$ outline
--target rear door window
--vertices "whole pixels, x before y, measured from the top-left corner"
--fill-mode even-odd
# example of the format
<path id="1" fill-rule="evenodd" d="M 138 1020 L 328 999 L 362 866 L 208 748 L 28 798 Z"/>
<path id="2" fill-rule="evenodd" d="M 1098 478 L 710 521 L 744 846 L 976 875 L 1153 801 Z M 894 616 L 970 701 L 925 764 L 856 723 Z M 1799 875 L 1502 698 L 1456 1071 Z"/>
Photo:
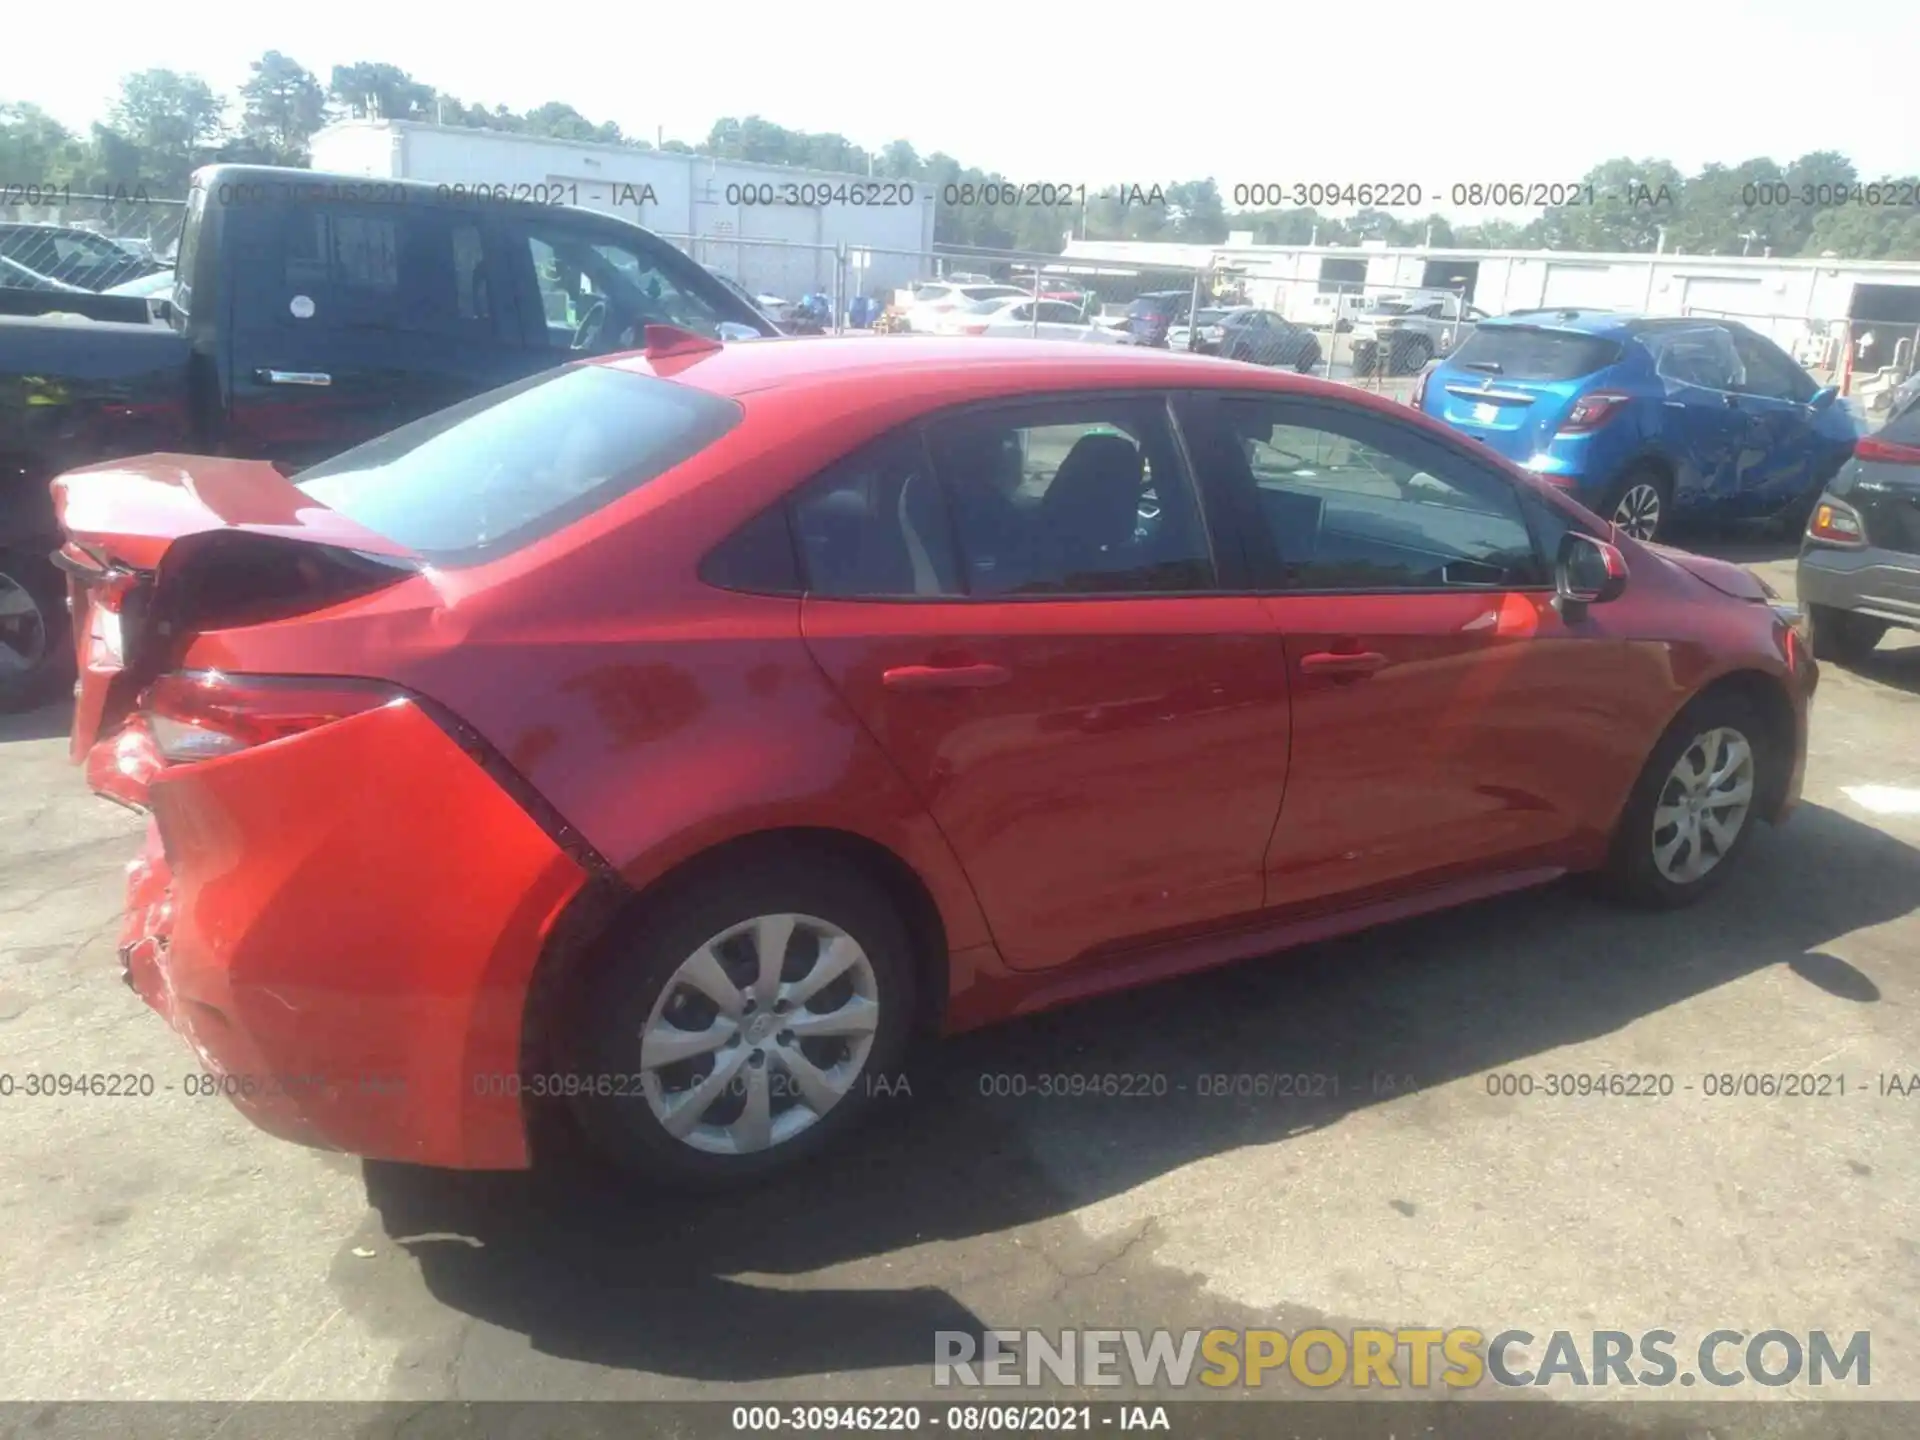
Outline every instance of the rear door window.
<path id="1" fill-rule="evenodd" d="M 1192 592 L 1213 589 L 1214 569 L 1196 495 L 1175 444 L 1163 401 L 1117 398 L 995 408 L 937 422 L 928 429 L 929 449 L 952 511 L 968 594 L 979 597 Z"/>
<path id="2" fill-rule="evenodd" d="M 302 474 L 298 487 L 316 501 L 448 568 L 490 560 L 571 523 L 689 459 L 732 429 L 742 413 L 734 402 L 671 382 L 594 364 L 548 371 L 451 407 L 352 449 Z"/>
<path id="3" fill-rule="evenodd" d="M 1703 327 L 1699 329 L 1674 331 L 1659 337 L 1656 353 L 1656 373 L 1660 378 L 1676 384 L 1723 392 L 1737 389 L 1741 379 L 1741 364 L 1726 332 L 1716 327 Z"/>
<path id="4" fill-rule="evenodd" d="M 1516 380 L 1565 381 L 1592 374 L 1617 362 L 1621 347 L 1614 340 L 1571 332 L 1519 326 L 1499 326 L 1478 328 L 1456 352 L 1453 362 L 1456 366 Z"/>

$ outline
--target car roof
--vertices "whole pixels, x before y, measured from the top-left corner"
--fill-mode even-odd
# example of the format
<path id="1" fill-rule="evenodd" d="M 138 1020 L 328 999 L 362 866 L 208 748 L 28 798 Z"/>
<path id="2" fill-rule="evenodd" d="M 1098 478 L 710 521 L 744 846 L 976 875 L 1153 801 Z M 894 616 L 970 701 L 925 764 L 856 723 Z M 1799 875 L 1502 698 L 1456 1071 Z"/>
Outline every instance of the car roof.
<path id="1" fill-rule="evenodd" d="M 1035 389 L 1224 388 L 1297 391 L 1380 408 L 1404 418 L 1408 407 L 1372 397 L 1351 386 L 1205 356 L 1138 347 L 1062 341 L 1038 347 L 1028 339 L 904 336 L 789 337 L 728 343 L 719 348 L 651 359 L 639 351 L 592 361 L 643 375 L 659 376 L 732 399 L 774 391 L 785 395 L 839 389 L 857 397 L 922 402 L 930 409 L 948 400 L 1029 394 Z"/>
<path id="2" fill-rule="evenodd" d="M 1630 333 L 1634 323 L 1645 318 L 1593 307 L 1546 307 L 1511 312 L 1480 321 L 1479 329 L 1493 329 L 1515 327 L 1558 330 L 1598 336 L 1617 336 Z"/>

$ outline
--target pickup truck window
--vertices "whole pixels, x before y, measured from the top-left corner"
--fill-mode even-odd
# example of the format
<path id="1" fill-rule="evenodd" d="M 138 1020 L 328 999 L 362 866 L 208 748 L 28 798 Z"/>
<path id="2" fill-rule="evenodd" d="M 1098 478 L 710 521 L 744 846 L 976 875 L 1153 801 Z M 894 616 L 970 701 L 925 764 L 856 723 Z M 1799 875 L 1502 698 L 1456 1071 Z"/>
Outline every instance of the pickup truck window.
<path id="1" fill-rule="evenodd" d="M 550 370 L 469 400 L 383 435 L 302 473 L 297 487 L 316 501 L 448 568 L 490 560 L 574 522 L 692 457 L 732 429 L 742 414 L 735 402 L 678 384 L 594 363 Z"/>
<path id="2" fill-rule="evenodd" d="M 196 185 L 190 192 L 181 234 L 176 251 L 175 283 L 172 298 L 175 310 L 183 317 L 191 312 L 191 290 L 207 205 L 207 192 L 204 186 Z"/>
<path id="3" fill-rule="evenodd" d="M 712 337 L 726 318 L 705 299 L 682 288 L 649 255 L 623 244 L 534 220 L 526 224 L 515 244 L 525 246 L 536 279 L 549 346 L 582 354 L 603 354 L 636 346 L 646 323 L 667 323 Z"/>
<path id="4" fill-rule="evenodd" d="M 469 339 L 491 338 L 492 308 L 481 229 L 475 220 L 458 212 L 430 207 L 304 205 L 271 218 L 263 265 L 252 267 L 242 280 L 241 302 L 255 314 L 282 326 L 321 330 L 394 330 Z"/>

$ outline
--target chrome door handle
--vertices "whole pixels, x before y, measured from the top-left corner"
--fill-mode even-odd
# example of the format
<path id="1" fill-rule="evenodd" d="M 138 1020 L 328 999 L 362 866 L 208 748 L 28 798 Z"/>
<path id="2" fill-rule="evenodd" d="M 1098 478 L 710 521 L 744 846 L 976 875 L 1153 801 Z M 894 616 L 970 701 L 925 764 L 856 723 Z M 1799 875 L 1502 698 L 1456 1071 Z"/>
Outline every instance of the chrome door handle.
<path id="1" fill-rule="evenodd" d="M 331 385 L 331 376 L 323 372 L 299 372 L 263 368 L 254 370 L 255 379 L 263 383 L 278 385 L 296 385 L 325 387 Z"/>

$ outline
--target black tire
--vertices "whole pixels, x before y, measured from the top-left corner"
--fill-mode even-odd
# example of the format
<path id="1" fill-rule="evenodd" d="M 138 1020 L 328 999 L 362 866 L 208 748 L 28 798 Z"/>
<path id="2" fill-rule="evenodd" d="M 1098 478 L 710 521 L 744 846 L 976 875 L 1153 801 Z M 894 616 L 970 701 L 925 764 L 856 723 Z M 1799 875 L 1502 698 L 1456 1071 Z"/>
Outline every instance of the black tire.
<path id="1" fill-rule="evenodd" d="M 1397 374 L 1410 374 L 1419 372 L 1432 359 L 1433 347 L 1431 340 L 1422 334 L 1408 337 L 1400 346 L 1395 346 L 1390 373 Z"/>
<path id="2" fill-rule="evenodd" d="M 1865 659 L 1889 629 L 1887 621 L 1822 605 L 1809 605 L 1808 612 L 1813 651 L 1816 659 L 1844 665 L 1854 665 Z"/>
<path id="3" fill-rule="evenodd" d="M 1322 357 L 1317 345 L 1310 345 L 1302 351 L 1296 362 L 1295 368 L 1297 373 L 1310 374 L 1318 368 Z"/>
<path id="4" fill-rule="evenodd" d="M 1633 538 L 1646 541 L 1661 541 L 1671 530 L 1672 488 L 1670 479 L 1657 468 L 1645 464 L 1630 467 L 1608 487 L 1596 509 L 1601 518 L 1618 525 Z M 1652 524 L 1641 529 L 1650 514 Z M 1653 509 L 1647 510 L 1649 495 Z"/>
<path id="5" fill-rule="evenodd" d="M 1773 793 L 1776 768 L 1787 761 L 1778 753 L 1771 732 L 1751 704 L 1736 694 L 1709 692 L 1685 706 L 1656 744 L 1629 797 L 1617 825 L 1605 867 L 1598 878 L 1603 892 L 1621 903 L 1646 909 L 1673 909 L 1696 902 L 1719 886 L 1731 872 L 1759 824 L 1762 798 Z M 1750 802 L 1732 843 L 1702 875 L 1682 884 L 1663 874 L 1656 860 L 1655 812 L 1668 790 L 1676 766 L 1705 734 L 1722 729 L 1736 731 L 1746 739 L 1752 755 Z"/>
<path id="6" fill-rule="evenodd" d="M 849 862 L 782 853 L 723 874 L 711 873 L 662 898 L 611 935 L 580 994 L 570 1024 L 576 1043 L 558 1048 L 575 1057 L 566 1069 L 581 1076 L 610 1076 L 617 1094 L 576 1096 L 569 1102 L 580 1132 L 599 1155 L 633 1178 L 677 1188 L 715 1189 L 751 1183 L 807 1160 L 855 1125 L 876 1097 L 892 1092 L 914 1028 L 915 976 L 908 930 L 887 894 Z M 870 964 L 879 1008 L 872 1046 L 858 1075 L 836 1104 L 792 1138 L 746 1154 L 712 1154 L 668 1133 L 639 1085 L 642 1032 L 681 963 L 722 933 L 759 915 L 806 915 L 838 927 L 857 942 Z M 787 1073 L 770 1061 L 763 1067 L 770 1077 Z M 712 1070 L 713 1055 L 689 1063 Z M 746 1043 L 772 1052 L 770 1038 Z"/>
<path id="7" fill-rule="evenodd" d="M 42 555 L 17 549 L 0 551 L 0 647 L 8 653 L 0 654 L 0 714 L 30 710 L 60 697 L 73 683 L 75 667 L 64 576 Z"/>

